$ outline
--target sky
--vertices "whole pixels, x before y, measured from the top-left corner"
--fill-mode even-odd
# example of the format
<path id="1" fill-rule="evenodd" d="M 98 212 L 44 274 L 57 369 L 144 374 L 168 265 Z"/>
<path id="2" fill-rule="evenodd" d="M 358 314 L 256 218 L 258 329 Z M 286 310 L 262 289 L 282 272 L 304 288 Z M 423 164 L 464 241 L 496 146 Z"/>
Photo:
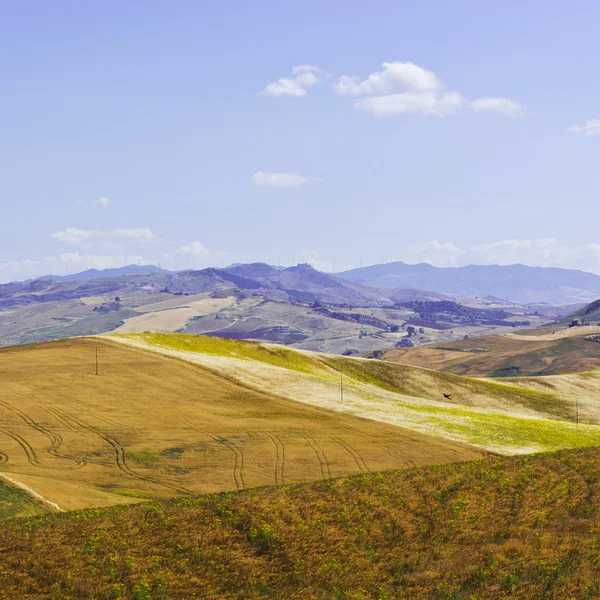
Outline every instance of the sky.
<path id="1" fill-rule="evenodd" d="M 141 262 L 179 269 L 258 261 L 284 265 L 306 262 L 327 271 L 397 260 L 448 266 L 519 263 L 600 271 L 599 212 L 600 80 L 597 76 L 599 2 L 380 1 L 331 0 L 326 2 L 135 0 L 0 0 L 0 282 Z"/>

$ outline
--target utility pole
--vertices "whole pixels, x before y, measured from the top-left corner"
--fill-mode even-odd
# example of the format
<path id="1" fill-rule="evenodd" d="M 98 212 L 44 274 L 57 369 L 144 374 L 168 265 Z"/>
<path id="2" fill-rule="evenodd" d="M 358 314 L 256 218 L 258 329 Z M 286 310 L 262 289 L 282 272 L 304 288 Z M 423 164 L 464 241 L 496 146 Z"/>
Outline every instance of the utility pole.
<path id="1" fill-rule="evenodd" d="M 579 416 L 578 401 L 578 397 L 576 397 L 576 421 L 577 427 L 579 424 Z"/>
<path id="2" fill-rule="evenodd" d="M 97 376 L 99 375 L 98 358 L 98 346 L 96 346 L 95 351 L 95 366 L 96 364 L 95 375 Z"/>
<path id="3" fill-rule="evenodd" d="M 342 404 L 344 400 L 343 379 L 343 374 L 344 373 L 340 372 L 340 383 L 341 399 Z"/>

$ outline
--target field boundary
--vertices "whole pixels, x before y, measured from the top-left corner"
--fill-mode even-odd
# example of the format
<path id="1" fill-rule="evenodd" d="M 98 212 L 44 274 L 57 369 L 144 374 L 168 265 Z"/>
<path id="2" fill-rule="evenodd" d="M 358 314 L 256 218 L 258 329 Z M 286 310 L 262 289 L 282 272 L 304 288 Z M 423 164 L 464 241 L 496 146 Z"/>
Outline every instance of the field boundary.
<path id="1" fill-rule="evenodd" d="M 45 504 L 53 509 L 58 512 L 64 512 L 66 511 L 54 502 L 46 498 L 25 484 L 3 473 L 0 473 L 0 478 L 4 479 L 10 484 L 15 487 L 24 491 L 35 498 L 37 500 Z"/>

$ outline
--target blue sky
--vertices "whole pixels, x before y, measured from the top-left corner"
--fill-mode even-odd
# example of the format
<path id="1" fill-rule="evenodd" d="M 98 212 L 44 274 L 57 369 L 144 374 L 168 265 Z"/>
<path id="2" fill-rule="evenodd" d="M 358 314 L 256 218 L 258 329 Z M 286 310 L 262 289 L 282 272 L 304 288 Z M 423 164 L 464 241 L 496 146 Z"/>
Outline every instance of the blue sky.
<path id="1" fill-rule="evenodd" d="M 520 262 L 600 271 L 598 213 L 600 122 L 600 80 L 597 76 L 599 3 L 590 2 L 374 2 L 352 1 L 256 2 L 1 0 L 0 5 L 0 158 L 1 162 L 0 281 L 142 260 L 180 269 L 258 260 L 286 264 L 307 260 L 325 271 L 395 259 L 444 265 Z"/>

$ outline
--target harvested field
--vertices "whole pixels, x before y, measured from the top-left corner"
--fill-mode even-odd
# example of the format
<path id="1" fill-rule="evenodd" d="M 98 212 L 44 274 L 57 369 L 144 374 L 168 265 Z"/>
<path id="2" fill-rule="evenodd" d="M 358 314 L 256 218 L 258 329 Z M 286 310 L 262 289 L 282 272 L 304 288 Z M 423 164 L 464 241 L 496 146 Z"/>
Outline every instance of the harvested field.
<path id="1" fill-rule="evenodd" d="M 176 495 L 186 495 L 341 476 L 413 465 L 473 459 L 487 454 L 468 445 L 296 402 L 240 383 L 204 367 L 100 338 L 80 338 L 0 350 L 0 470 L 66 510 L 92 506 L 109 505 Z M 100 376 L 94 375 L 96 346 L 99 354 Z"/>
<path id="2" fill-rule="evenodd" d="M 551 375 L 589 371 L 600 368 L 600 344 L 588 341 L 584 338 L 598 329 L 594 327 L 584 327 L 556 333 L 544 334 L 538 336 L 510 334 L 484 336 L 433 346 L 390 350 L 383 355 L 385 360 L 416 366 L 422 366 L 446 372 L 477 377 L 503 377 Z"/>
<path id="3" fill-rule="evenodd" d="M 215 313 L 235 303 L 234 297 L 220 298 L 205 297 L 187 302 L 183 299 L 178 299 L 179 305 L 172 306 L 178 301 L 169 301 L 134 308 L 135 312 L 150 311 L 143 314 L 125 319 L 125 323 L 116 329 L 113 333 L 128 333 L 148 331 L 169 332 L 183 328 L 192 318 L 204 316 Z"/>
<path id="4" fill-rule="evenodd" d="M 205 336 L 148 333 L 125 336 L 110 336 L 115 341 L 188 361 L 212 369 L 223 377 L 264 392 L 284 396 L 297 402 L 395 425 L 449 440 L 461 441 L 494 452 L 509 454 L 534 452 L 600 444 L 600 429 L 593 420 L 579 426 L 575 424 L 576 400 L 551 393 L 510 385 L 441 373 L 427 369 L 409 367 L 381 361 L 343 357 L 294 350 L 280 346 Z"/>

